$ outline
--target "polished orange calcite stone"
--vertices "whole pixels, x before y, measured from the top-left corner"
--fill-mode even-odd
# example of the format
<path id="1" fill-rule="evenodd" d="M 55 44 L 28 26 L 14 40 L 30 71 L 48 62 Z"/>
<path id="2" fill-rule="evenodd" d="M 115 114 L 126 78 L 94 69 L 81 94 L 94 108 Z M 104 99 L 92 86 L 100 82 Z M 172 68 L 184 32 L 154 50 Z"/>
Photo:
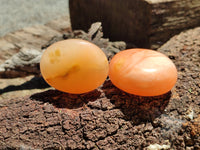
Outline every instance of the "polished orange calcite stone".
<path id="1" fill-rule="evenodd" d="M 110 63 L 109 77 L 113 84 L 120 89 L 128 93 L 129 93 L 142 96 L 155 96 L 164 94 L 171 90 L 175 84 L 177 80 L 177 72 L 176 68 L 174 64 L 168 57 L 161 53 L 152 50 L 144 49 L 128 49 L 130 50 L 125 50 L 120 52 L 114 56 Z"/>
<path id="2" fill-rule="evenodd" d="M 103 51 L 98 47 L 90 42 L 78 39 L 71 39 L 69 40 L 65 40 L 55 43 L 46 49 L 43 54 L 40 63 L 40 69 L 43 77 L 49 85 L 61 91 L 75 94 L 79 94 L 91 91 L 95 89 L 103 83 L 107 77 L 109 68 L 109 66 L 107 58 Z"/>

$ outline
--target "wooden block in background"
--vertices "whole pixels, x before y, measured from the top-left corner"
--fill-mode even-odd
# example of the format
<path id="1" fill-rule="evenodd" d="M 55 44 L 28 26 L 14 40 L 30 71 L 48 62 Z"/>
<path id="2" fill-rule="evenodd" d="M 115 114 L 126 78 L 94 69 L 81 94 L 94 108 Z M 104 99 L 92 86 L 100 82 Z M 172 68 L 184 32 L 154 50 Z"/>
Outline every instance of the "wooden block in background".
<path id="1" fill-rule="evenodd" d="M 186 29 L 195 27 L 200 25 L 200 0 L 83 0 L 69 0 L 71 24 L 73 30 L 80 29 L 87 30 L 93 22 L 101 21 L 103 25 L 103 29 L 104 35 L 114 41 L 119 40 L 123 40 L 129 43 L 134 44 L 139 47 L 150 48 L 156 49 L 174 35 Z"/>

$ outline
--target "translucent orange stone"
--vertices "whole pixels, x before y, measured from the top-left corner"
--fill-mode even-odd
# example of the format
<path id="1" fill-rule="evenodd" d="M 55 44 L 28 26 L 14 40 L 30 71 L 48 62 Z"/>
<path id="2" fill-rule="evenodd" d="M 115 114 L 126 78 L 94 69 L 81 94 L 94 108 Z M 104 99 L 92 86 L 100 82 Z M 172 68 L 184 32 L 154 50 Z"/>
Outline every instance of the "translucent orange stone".
<path id="1" fill-rule="evenodd" d="M 57 89 L 66 92 L 75 94 L 79 94 L 91 91 L 95 89 L 103 83 L 107 77 L 109 68 L 109 66 L 107 58 L 103 51 L 98 47 L 90 42 L 78 39 L 72 39 L 68 40 L 65 40 L 55 43 L 46 49 L 43 54 L 40 63 L 40 67 L 42 75 L 48 84 Z"/>
<path id="2" fill-rule="evenodd" d="M 114 56 L 110 63 L 110 65 L 109 76 L 113 84 L 120 89 L 128 93 L 143 96 L 155 96 L 164 94 L 171 90 L 175 84 L 177 80 L 177 72 L 176 68 L 174 64 L 168 57 L 161 53 L 152 50 L 144 49 L 128 49 L 130 50 L 125 50 L 120 52 Z"/>

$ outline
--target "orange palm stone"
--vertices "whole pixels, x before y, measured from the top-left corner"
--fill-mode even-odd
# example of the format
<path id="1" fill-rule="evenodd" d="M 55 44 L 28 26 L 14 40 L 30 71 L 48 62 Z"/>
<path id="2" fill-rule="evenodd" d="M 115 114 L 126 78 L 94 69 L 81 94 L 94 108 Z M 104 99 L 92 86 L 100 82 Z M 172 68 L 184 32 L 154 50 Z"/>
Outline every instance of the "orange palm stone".
<path id="1" fill-rule="evenodd" d="M 43 77 L 49 85 L 61 91 L 75 94 L 79 94 L 91 91 L 95 89 L 103 83 L 107 77 L 108 73 L 109 64 L 106 56 L 102 50 L 98 47 L 90 42 L 78 39 L 71 39 L 69 40 L 65 40 L 55 43 L 46 49 L 43 54 L 40 63 L 40 69 Z"/>
<path id="2" fill-rule="evenodd" d="M 152 50 L 144 49 L 128 49 L 130 50 L 125 50 L 120 52 L 113 57 L 110 63 L 109 75 L 110 79 L 115 86 L 124 91 L 128 93 L 143 96 L 155 96 L 164 94 L 171 90 L 175 84 L 177 80 L 177 72 L 176 68 L 174 64 L 168 57 L 161 53 Z"/>

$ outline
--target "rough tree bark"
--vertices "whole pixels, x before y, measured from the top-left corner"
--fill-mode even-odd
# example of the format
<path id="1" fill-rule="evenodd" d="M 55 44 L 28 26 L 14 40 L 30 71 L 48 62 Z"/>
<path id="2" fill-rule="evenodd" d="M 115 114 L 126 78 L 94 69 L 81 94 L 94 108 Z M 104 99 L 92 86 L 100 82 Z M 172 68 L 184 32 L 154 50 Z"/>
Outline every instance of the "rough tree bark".
<path id="1" fill-rule="evenodd" d="M 70 13 L 72 29 L 80 29 L 87 30 L 91 23 L 98 21 L 102 22 L 104 30 L 105 37 L 107 37 L 114 41 L 118 40 L 122 40 L 132 45 L 133 43 L 139 47 L 152 48 L 157 48 L 165 42 L 174 35 L 186 29 L 194 27 L 200 25 L 200 0 L 135 0 L 73 0 L 69 0 Z"/>

